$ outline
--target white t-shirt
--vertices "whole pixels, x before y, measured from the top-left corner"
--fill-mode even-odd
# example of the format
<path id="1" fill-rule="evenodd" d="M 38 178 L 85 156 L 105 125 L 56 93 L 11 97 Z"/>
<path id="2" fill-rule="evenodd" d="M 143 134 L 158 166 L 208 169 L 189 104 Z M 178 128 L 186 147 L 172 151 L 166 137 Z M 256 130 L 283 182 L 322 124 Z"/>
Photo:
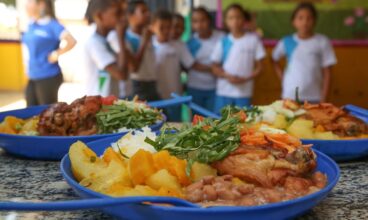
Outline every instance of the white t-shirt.
<path id="1" fill-rule="evenodd" d="M 299 96 L 301 100 L 321 101 L 322 92 L 322 85 L 323 81 L 322 68 L 331 66 L 337 63 L 336 57 L 330 42 L 329 42 L 328 38 L 320 34 L 316 34 L 312 37 L 306 40 L 298 38 L 299 37 L 295 34 L 282 39 L 284 40 L 279 41 L 273 52 L 272 58 L 276 61 L 280 60 L 282 57 L 287 56 L 288 64 L 284 74 L 282 94 L 282 98 L 294 99 L 296 87 L 299 87 Z"/>
<path id="2" fill-rule="evenodd" d="M 230 34 L 226 36 L 218 42 L 210 59 L 215 63 L 222 63 L 223 70 L 231 75 L 241 77 L 248 77 L 253 74 L 255 61 L 258 61 L 262 59 L 266 56 L 265 50 L 261 41 L 257 35 L 253 33 L 247 33 L 243 36 L 236 39 Z M 217 78 L 217 87 L 216 91 L 217 95 L 234 98 L 247 98 L 253 96 L 253 80 L 247 82 L 242 84 L 232 84 L 227 79 L 221 78 Z"/>
<path id="3" fill-rule="evenodd" d="M 182 87 L 180 83 L 181 65 L 182 65 L 186 68 L 190 68 L 194 64 L 194 60 L 191 55 L 184 43 L 178 41 L 174 41 L 165 43 L 161 43 L 154 39 L 153 44 L 155 49 L 156 61 L 158 77 L 157 81 L 158 87 L 158 91 L 161 97 L 162 98 L 166 99 L 171 97 L 171 93 L 175 93 L 182 94 Z"/>
<path id="4" fill-rule="evenodd" d="M 214 50 L 214 46 L 221 40 L 224 35 L 222 32 L 214 30 L 211 36 L 207 39 L 203 39 L 199 38 L 198 34 L 194 34 L 192 38 L 188 41 L 187 45 L 189 50 L 194 58 L 197 62 L 206 65 L 211 65 L 211 61 L 210 57 Z M 207 90 L 214 90 L 216 87 L 216 77 L 211 73 L 207 72 L 203 72 L 191 69 L 188 75 L 188 87 L 196 89 Z"/>
<path id="5" fill-rule="evenodd" d="M 119 97 L 124 98 L 124 97 L 128 97 L 132 95 L 132 83 L 129 75 L 129 78 L 126 80 L 120 80 L 119 83 Z M 118 36 L 116 31 L 114 30 L 110 32 L 107 38 L 107 40 L 111 47 L 117 55 L 120 51 L 120 49 Z M 131 50 L 130 46 L 127 42 L 126 44 L 127 48 L 130 50 Z"/>
<path id="6" fill-rule="evenodd" d="M 152 43 L 149 43 L 147 47 L 145 49 L 142 61 L 141 60 L 140 66 L 137 72 L 131 73 L 131 78 L 132 80 L 143 81 L 156 81 L 157 77 L 157 75 L 155 67 L 155 54 L 154 49 Z M 135 54 L 138 52 L 142 40 L 141 36 L 131 31 L 129 28 L 126 32 L 126 40 L 129 45 L 129 48 L 132 53 Z"/>
<path id="7" fill-rule="evenodd" d="M 105 38 L 95 32 L 90 37 L 86 42 L 84 49 L 85 54 L 84 59 L 85 70 L 87 70 L 86 81 L 86 95 L 98 95 L 107 96 L 112 94 L 111 87 L 112 80 L 110 74 L 103 70 L 111 64 L 116 62 L 116 57 Z M 118 95 L 117 93 L 113 95 Z"/>

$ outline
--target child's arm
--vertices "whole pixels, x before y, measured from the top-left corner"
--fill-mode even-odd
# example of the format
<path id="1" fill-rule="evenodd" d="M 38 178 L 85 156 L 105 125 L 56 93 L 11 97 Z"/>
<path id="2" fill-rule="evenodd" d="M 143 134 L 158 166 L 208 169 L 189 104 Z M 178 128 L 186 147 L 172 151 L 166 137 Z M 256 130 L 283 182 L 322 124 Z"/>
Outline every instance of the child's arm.
<path id="1" fill-rule="evenodd" d="M 283 70 L 280 64 L 280 61 L 277 61 L 273 60 L 273 67 L 276 74 L 281 81 L 283 78 Z"/>
<path id="2" fill-rule="evenodd" d="M 109 65 L 104 68 L 105 71 L 111 74 L 112 77 L 118 80 L 126 80 L 128 77 L 128 73 L 127 69 L 129 56 L 127 48 L 126 49 L 125 38 L 126 22 L 123 21 L 122 20 L 116 28 L 116 30 L 118 37 L 119 48 L 120 48 L 119 52 L 117 55 L 117 62 Z"/>
<path id="3" fill-rule="evenodd" d="M 212 71 L 213 74 L 218 77 L 223 78 L 227 75 L 227 74 L 222 67 L 220 63 L 213 63 L 211 67 Z"/>
<path id="4" fill-rule="evenodd" d="M 229 81 L 230 82 L 234 84 L 239 84 L 246 83 L 248 81 L 252 80 L 260 75 L 263 69 L 264 64 L 262 63 L 264 62 L 263 59 L 255 62 L 255 68 L 251 76 L 247 77 L 243 77 L 227 75 L 226 77 Z"/>
<path id="5" fill-rule="evenodd" d="M 195 62 L 191 68 L 200 72 L 212 73 L 212 69 L 211 66 L 203 64 L 196 62 Z"/>
<path id="6" fill-rule="evenodd" d="M 132 61 L 131 64 L 133 64 L 129 66 L 129 70 L 132 72 L 134 72 L 138 71 L 142 62 L 145 52 L 145 51 L 148 46 L 152 36 L 152 33 L 150 29 L 148 28 L 146 28 L 143 33 L 142 42 L 142 43 L 139 48 L 137 53 L 136 54 L 132 53 L 130 53 L 131 61 Z"/>
<path id="7" fill-rule="evenodd" d="M 322 93 L 321 102 L 325 102 L 327 101 L 328 93 L 330 88 L 331 76 L 332 69 L 331 67 L 327 67 L 322 69 L 323 77 Z"/>

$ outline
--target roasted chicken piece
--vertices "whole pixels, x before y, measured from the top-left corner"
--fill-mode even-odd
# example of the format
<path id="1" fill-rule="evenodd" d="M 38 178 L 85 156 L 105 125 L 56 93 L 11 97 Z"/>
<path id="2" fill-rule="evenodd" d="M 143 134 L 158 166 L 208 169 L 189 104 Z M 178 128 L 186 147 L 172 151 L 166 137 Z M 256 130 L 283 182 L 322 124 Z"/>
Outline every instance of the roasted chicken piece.
<path id="1" fill-rule="evenodd" d="M 331 131 L 336 134 L 342 137 L 351 136 L 357 136 L 368 133 L 368 125 L 361 120 L 348 114 L 348 112 L 329 103 L 313 104 L 305 103 L 304 106 L 306 113 L 303 117 L 314 122 L 314 127 L 321 126 L 327 131 Z"/>
<path id="2" fill-rule="evenodd" d="M 221 175 L 231 175 L 239 178 L 247 182 L 269 188 L 284 182 L 286 177 L 289 176 L 301 177 L 310 174 L 316 167 L 315 155 L 309 146 L 303 146 L 299 140 L 287 134 L 265 134 L 257 132 L 256 133 L 243 136 L 242 139 L 242 145 L 223 160 L 213 163 L 212 166 L 217 169 Z"/>
<path id="3" fill-rule="evenodd" d="M 100 96 L 86 96 L 76 100 L 69 105 L 65 103 L 57 103 L 51 106 L 40 114 L 40 116 L 37 129 L 40 135 L 47 136 L 70 136 L 89 135 L 97 133 L 96 115 L 100 110 L 102 105 Z"/>

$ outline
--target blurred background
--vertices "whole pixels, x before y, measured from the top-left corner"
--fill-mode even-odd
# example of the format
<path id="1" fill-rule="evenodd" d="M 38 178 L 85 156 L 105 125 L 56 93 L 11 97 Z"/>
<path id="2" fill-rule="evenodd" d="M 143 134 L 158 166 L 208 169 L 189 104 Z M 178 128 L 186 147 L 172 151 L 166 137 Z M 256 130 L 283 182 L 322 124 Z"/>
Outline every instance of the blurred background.
<path id="1" fill-rule="evenodd" d="M 349 103 L 368 108 L 368 0 L 310 0 L 317 5 L 319 12 L 319 18 L 316 31 L 326 35 L 333 41 L 334 49 L 337 55 L 338 63 L 334 68 L 331 88 L 328 101 L 338 105 L 343 105 Z M 185 41 L 190 35 L 190 16 L 191 8 L 202 5 L 208 8 L 213 16 L 214 23 L 218 28 L 222 28 L 222 19 L 221 12 L 228 5 L 236 2 L 241 4 L 250 11 L 255 19 L 254 26 L 258 33 L 262 36 L 269 55 L 267 59 L 265 71 L 256 81 L 254 104 L 266 104 L 280 98 L 281 84 L 272 70 L 270 52 L 279 38 L 293 32 L 290 22 L 291 12 L 298 0 L 147 0 L 152 12 L 159 8 L 164 8 L 180 13 L 185 16 L 187 24 L 186 31 L 183 37 Z M 20 42 L 22 33 L 29 22 L 25 13 L 25 4 L 27 0 L 0 0 L 0 111 L 25 107 L 23 90 L 26 82 L 22 54 L 22 46 Z M 69 102 L 81 96 L 81 89 L 82 71 L 79 64 L 81 60 L 81 46 L 89 34 L 87 23 L 84 19 L 84 14 L 89 0 L 55 0 L 55 8 L 56 16 L 78 41 L 77 46 L 70 52 L 60 57 L 60 62 L 63 72 L 65 81 L 59 91 L 59 100 Z"/>

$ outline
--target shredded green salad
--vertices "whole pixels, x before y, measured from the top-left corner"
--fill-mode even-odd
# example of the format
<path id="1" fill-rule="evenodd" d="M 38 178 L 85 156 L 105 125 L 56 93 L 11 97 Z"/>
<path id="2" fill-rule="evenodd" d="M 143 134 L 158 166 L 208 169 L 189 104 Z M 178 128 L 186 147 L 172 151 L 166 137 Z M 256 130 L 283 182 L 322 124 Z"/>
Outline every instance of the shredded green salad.
<path id="1" fill-rule="evenodd" d="M 219 120 L 205 118 L 197 124 L 184 126 L 180 129 L 167 128 L 154 140 L 147 137 L 145 141 L 153 146 L 157 151 L 166 150 L 171 154 L 188 161 L 186 172 L 189 176 L 191 170 L 192 164 L 196 162 L 207 164 L 223 159 L 238 147 L 240 142 L 239 121 L 238 117 L 234 117 L 230 113 L 222 115 L 224 116 Z M 230 107 L 227 111 L 231 111 Z"/>
<path id="2" fill-rule="evenodd" d="M 153 125 L 159 121 L 163 120 L 161 112 L 156 109 L 148 107 L 145 103 L 136 102 L 132 101 L 118 100 L 112 105 L 103 105 L 102 109 L 96 114 L 98 130 L 98 134 L 106 134 L 120 132 L 129 129 L 134 129 L 141 128 L 147 126 Z"/>

